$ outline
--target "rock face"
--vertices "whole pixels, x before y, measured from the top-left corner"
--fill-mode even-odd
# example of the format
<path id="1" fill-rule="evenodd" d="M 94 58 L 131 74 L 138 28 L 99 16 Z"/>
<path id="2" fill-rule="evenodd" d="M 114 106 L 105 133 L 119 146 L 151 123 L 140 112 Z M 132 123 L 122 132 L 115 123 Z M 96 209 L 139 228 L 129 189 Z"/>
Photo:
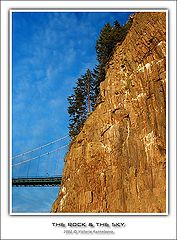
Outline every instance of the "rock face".
<path id="1" fill-rule="evenodd" d="M 163 12 L 140 12 L 133 15 L 133 24 L 122 45 L 117 46 L 112 57 L 107 66 L 106 77 L 105 81 L 101 83 L 101 96 L 102 100 L 93 113 L 89 117 L 85 123 L 83 129 L 72 144 L 66 158 L 66 163 L 64 169 L 62 182 L 59 195 L 52 207 L 52 212 L 60 212 L 97 213 L 101 212 L 110 213 L 166 213 L 166 102 L 166 14 Z"/>

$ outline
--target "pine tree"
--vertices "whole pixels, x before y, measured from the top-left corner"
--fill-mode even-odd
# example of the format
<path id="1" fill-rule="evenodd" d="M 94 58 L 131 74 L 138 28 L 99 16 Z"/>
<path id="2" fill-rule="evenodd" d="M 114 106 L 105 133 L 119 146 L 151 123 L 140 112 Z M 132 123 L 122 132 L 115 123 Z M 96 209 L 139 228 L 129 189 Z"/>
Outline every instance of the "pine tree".
<path id="1" fill-rule="evenodd" d="M 125 38 L 132 24 L 133 20 L 132 16 L 131 18 L 130 16 L 128 20 L 126 23 L 122 28 L 121 35 L 121 40 L 122 42 Z"/>
<path id="2" fill-rule="evenodd" d="M 110 51 L 111 53 L 112 45 L 112 28 L 108 22 L 101 31 L 100 34 L 100 35 L 96 43 L 96 47 L 97 59 L 98 60 L 100 64 L 106 64 L 107 60 L 108 62 Z"/>
<path id="3" fill-rule="evenodd" d="M 109 23 L 104 26 L 100 33 L 100 35 L 96 43 L 96 50 L 98 63 L 92 73 L 88 68 L 85 74 L 78 78 L 74 92 L 71 96 L 68 97 L 68 101 L 69 105 L 68 107 L 69 119 L 70 123 L 69 124 L 69 132 L 71 139 L 78 135 L 90 113 L 94 110 L 97 105 L 99 101 L 100 95 L 100 83 L 105 80 L 105 71 L 106 65 L 110 58 L 117 43 L 122 43 L 132 23 L 132 18 L 129 18 L 126 24 L 122 27 L 117 20 L 112 27 Z"/>
<path id="4" fill-rule="evenodd" d="M 100 35 L 96 43 L 96 47 L 97 59 L 99 63 L 96 67 L 97 68 L 94 74 L 96 75 L 96 82 L 98 82 L 100 84 L 101 81 L 104 81 L 106 73 L 105 72 L 106 65 L 110 58 L 117 43 L 120 43 L 120 45 L 125 38 L 125 37 L 128 31 L 131 26 L 132 22 L 132 18 L 129 18 L 128 22 L 123 26 L 122 27 L 118 21 L 115 21 L 113 26 L 112 26 L 108 23 L 104 26 L 100 33 Z"/>
<path id="5" fill-rule="evenodd" d="M 77 135 L 76 125 L 77 121 L 76 112 L 76 105 L 75 96 L 73 93 L 72 95 L 68 97 L 69 107 L 68 105 L 69 120 L 70 124 L 69 122 L 69 133 L 70 137 L 75 136 L 73 135 Z"/>
<path id="6" fill-rule="evenodd" d="M 93 80 L 91 71 L 88 68 L 86 72 L 82 77 L 84 82 L 85 90 L 85 99 L 87 106 L 87 117 L 90 114 L 91 110 L 91 106 L 92 90 Z"/>
<path id="7" fill-rule="evenodd" d="M 96 43 L 96 47 L 97 59 L 99 62 L 99 72 L 98 77 L 100 81 L 104 81 L 105 77 L 105 69 L 106 65 L 110 58 L 114 48 L 117 43 L 118 42 L 120 41 L 121 25 L 117 22 L 119 21 L 115 21 L 113 28 L 109 23 L 105 24 L 104 28 L 101 30 L 100 35 Z"/>
<path id="8" fill-rule="evenodd" d="M 98 64 L 93 70 L 93 71 L 92 75 L 94 80 L 93 83 L 94 81 L 93 88 L 93 92 L 91 104 L 92 104 L 92 109 L 94 110 L 98 103 L 98 101 L 100 94 L 100 86 L 101 80 L 102 82 L 105 78 L 105 70 L 104 72 L 103 68 L 101 64 Z"/>
<path id="9" fill-rule="evenodd" d="M 76 87 L 74 89 L 74 94 L 68 97 L 69 106 L 68 108 L 68 112 L 70 117 L 69 122 L 70 120 L 69 129 L 69 133 L 71 138 L 74 138 L 81 130 L 83 126 L 85 121 L 88 117 L 90 113 L 92 110 L 92 104 L 91 104 L 93 97 L 93 79 L 91 71 L 88 69 L 86 73 L 80 77 L 77 81 Z"/>
<path id="10" fill-rule="evenodd" d="M 116 22 L 115 20 L 113 28 L 112 35 L 113 41 L 112 39 L 113 43 L 112 44 L 113 46 L 112 51 L 113 49 L 116 45 L 117 43 L 121 43 L 122 42 L 122 38 L 121 33 L 123 28 L 122 27 L 117 20 Z"/>
<path id="11" fill-rule="evenodd" d="M 70 120 L 69 129 L 69 134 L 71 138 L 74 138 L 79 133 L 83 126 L 83 124 L 86 118 L 85 108 L 86 108 L 85 98 L 84 93 L 84 89 L 83 80 L 80 78 L 79 78 L 76 86 L 74 89 L 74 93 L 70 96 L 68 98 L 69 105 L 68 109 L 69 117 L 70 117 L 69 122 Z"/>

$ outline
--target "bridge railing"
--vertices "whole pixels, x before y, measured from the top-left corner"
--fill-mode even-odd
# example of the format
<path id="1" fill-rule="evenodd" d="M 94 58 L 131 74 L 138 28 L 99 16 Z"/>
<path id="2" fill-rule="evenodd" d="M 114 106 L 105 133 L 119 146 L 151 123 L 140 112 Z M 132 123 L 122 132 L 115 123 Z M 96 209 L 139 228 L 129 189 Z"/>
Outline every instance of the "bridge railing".
<path id="1" fill-rule="evenodd" d="M 60 186 L 62 180 L 62 176 L 56 176 L 52 177 L 39 177 L 35 178 L 37 177 L 31 178 L 32 177 L 28 178 L 13 178 L 12 181 L 12 186 L 15 187 L 23 187 L 21 186 L 27 187 L 34 186 L 32 187 L 41 186 Z"/>
<path id="2" fill-rule="evenodd" d="M 65 155 L 68 149 L 69 143 L 69 137 L 67 134 L 66 136 L 50 142 L 41 146 L 17 155 L 12 158 L 12 178 L 14 179 L 11 185 L 15 185 L 13 183 L 17 183 L 15 179 L 27 179 L 36 179 L 36 184 L 37 186 L 37 182 L 41 177 L 46 179 L 50 179 L 53 181 L 53 185 L 55 180 L 57 181 L 57 177 L 56 179 L 52 179 L 52 177 L 57 176 L 61 176 L 62 170 L 63 170 L 64 160 Z M 62 140 L 62 144 L 61 146 L 61 142 Z"/>

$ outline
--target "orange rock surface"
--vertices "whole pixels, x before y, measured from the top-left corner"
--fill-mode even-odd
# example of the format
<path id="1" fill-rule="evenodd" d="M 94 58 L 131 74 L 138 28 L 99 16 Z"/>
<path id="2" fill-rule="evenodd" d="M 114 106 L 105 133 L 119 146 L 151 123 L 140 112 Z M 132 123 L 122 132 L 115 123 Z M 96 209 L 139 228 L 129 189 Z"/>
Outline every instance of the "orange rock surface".
<path id="1" fill-rule="evenodd" d="M 101 83 L 101 102 L 87 120 L 82 130 L 75 140 L 72 144 L 66 158 L 61 187 L 58 197 L 52 207 L 52 212 L 87 213 L 162 213 L 166 212 L 166 48 L 166 16 L 165 12 L 140 12 L 133 15 L 133 23 L 123 43 L 115 49 L 112 57 L 107 66 L 105 81 Z"/>

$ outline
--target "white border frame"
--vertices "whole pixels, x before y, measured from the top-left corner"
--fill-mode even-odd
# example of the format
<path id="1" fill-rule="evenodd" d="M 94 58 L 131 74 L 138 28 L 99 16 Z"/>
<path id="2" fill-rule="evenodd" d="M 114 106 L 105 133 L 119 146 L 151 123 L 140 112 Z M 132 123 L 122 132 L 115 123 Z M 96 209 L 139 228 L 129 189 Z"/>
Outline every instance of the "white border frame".
<path id="1" fill-rule="evenodd" d="M 82 239 L 162 239 L 176 239 L 177 234 L 176 231 L 176 21 L 177 5 L 176 1 L 125 1 L 51 1 L 5 1 L 0 1 L 1 25 L 1 112 L 1 186 L 0 190 L 1 194 L 1 239 Z M 99 8 L 100 6 L 103 8 L 128 8 L 132 9 L 157 8 L 164 8 L 169 10 L 169 64 L 169 120 L 169 167 L 169 212 L 168 216 L 98 216 L 51 216 L 10 216 L 8 210 L 8 199 L 9 195 L 8 182 L 8 100 L 7 96 L 8 92 L 8 12 L 9 8 L 55 8 L 87 8 L 92 7 Z M 115 235 L 65 235 L 62 228 L 52 228 L 52 222 L 61 222 L 65 223 L 72 222 L 90 222 L 94 223 L 99 221 L 108 223 L 121 221 L 126 223 L 126 228 L 120 229 L 115 229 Z"/>
<path id="2" fill-rule="evenodd" d="M 10 184 L 12 181 L 12 167 L 10 167 L 10 176 L 9 182 L 10 186 L 10 202 L 9 207 L 10 211 L 10 215 L 21 216 L 63 216 L 61 215 L 68 216 L 123 216 L 141 216 L 139 215 L 146 216 L 167 216 L 168 214 L 168 187 L 168 164 L 169 158 L 168 160 L 169 155 L 168 146 L 168 114 L 169 116 L 168 107 L 168 65 L 169 64 L 168 57 L 168 24 L 169 18 L 167 9 L 140 9 L 142 10 L 136 9 L 122 9 L 104 8 L 106 9 L 98 8 L 79 8 L 75 9 L 67 8 L 55 9 L 51 8 L 47 9 L 31 9 L 9 9 L 9 22 L 10 20 L 9 29 L 9 45 L 10 43 L 9 49 L 10 53 L 9 60 L 9 65 L 10 69 L 9 73 L 10 97 L 10 108 L 9 112 L 10 118 L 10 130 L 9 128 L 10 136 L 10 144 L 9 142 L 10 150 L 9 148 L 10 156 L 10 166 L 12 166 L 12 13 L 15 12 L 120 12 L 165 12 L 166 14 L 166 65 L 167 69 L 166 74 L 166 212 L 164 213 L 71 213 L 33 213 L 12 213 L 12 184 Z"/>

